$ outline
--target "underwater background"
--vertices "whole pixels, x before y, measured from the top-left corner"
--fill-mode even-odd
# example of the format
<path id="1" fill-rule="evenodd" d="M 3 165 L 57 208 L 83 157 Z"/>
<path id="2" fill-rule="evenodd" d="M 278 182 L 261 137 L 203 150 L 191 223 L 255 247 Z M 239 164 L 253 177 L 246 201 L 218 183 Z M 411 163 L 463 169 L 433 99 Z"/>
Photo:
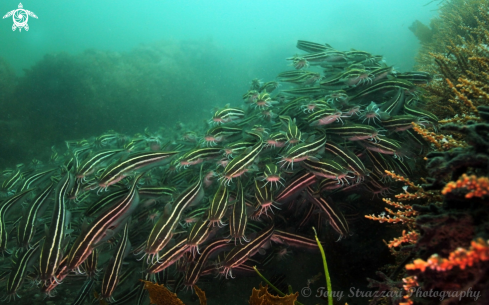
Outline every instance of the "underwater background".
<path id="1" fill-rule="evenodd" d="M 213 107 L 220 107 L 229 103 L 236 106 L 252 78 L 271 80 L 287 66 L 284 59 L 296 53 L 294 45 L 297 39 L 325 41 L 341 50 L 358 49 L 384 55 L 391 64 L 406 72 L 412 68 L 419 43 L 408 28 L 415 19 L 427 23 L 435 13 L 436 5 L 424 6 L 425 1 L 389 1 L 370 2 L 358 1 L 312 1 L 305 3 L 290 1 L 246 1 L 242 2 L 198 1 L 113 2 L 107 1 L 90 3 L 46 1 L 23 4 L 38 15 L 40 19 L 29 18 L 36 31 L 22 32 L 11 30 L 11 18 L 2 20 L 4 25 L 0 28 L 2 68 L 1 86 L 3 94 L 10 94 L 1 98 L 0 136 L 10 140 L 1 142 L 0 164 L 4 166 L 51 152 L 40 148 L 62 143 L 66 140 L 92 136 L 108 130 L 130 133 L 140 132 L 146 128 L 155 129 L 172 126 L 179 121 L 186 123 L 209 113 Z M 1 2 L 3 12 L 7 12 L 17 7 L 18 3 Z"/>
<path id="2" fill-rule="evenodd" d="M 0 301 L 15 304 L 435 304 L 487 304 L 489 300 L 489 178 L 489 0 L 342 1 L 51 1 L 1 2 L 0 35 Z"/>

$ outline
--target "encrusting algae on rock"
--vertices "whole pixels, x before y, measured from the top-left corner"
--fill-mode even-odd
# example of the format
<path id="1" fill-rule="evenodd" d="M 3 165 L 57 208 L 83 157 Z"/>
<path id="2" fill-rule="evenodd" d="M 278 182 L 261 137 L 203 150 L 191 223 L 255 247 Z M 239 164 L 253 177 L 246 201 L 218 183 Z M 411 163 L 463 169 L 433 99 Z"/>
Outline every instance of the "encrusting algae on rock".
<path id="1" fill-rule="evenodd" d="M 299 293 L 297 292 L 293 294 L 289 294 L 282 297 L 270 294 L 268 291 L 268 285 L 264 286 L 260 284 L 258 289 L 253 288 L 252 293 L 249 300 L 249 305 L 294 305 L 297 300 Z"/>
<path id="2" fill-rule="evenodd" d="M 176 293 L 173 293 L 166 288 L 162 283 L 161 285 L 149 281 L 141 280 L 144 284 L 144 288 L 148 291 L 150 299 L 150 304 L 163 305 L 184 305 L 184 303 L 178 298 Z"/>

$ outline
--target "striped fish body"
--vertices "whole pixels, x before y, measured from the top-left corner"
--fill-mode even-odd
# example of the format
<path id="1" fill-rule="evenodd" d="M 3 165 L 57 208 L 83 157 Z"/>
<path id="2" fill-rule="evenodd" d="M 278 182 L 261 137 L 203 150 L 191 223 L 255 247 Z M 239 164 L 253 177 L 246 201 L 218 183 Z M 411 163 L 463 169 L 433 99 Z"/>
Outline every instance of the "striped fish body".
<path id="1" fill-rule="evenodd" d="M 345 238 L 349 235 L 349 227 L 347 222 L 342 212 L 338 208 L 332 201 L 327 201 L 319 194 L 314 191 L 310 185 L 307 189 L 307 193 L 311 201 L 327 215 L 330 224 L 336 232 L 337 231 L 340 235 L 340 239 Z"/>
<path id="2" fill-rule="evenodd" d="M 296 247 L 303 248 L 318 249 L 318 247 L 317 243 L 315 239 L 304 236 L 283 231 L 275 230 L 272 239 L 275 243 L 276 242 Z"/>
<path id="3" fill-rule="evenodd" d="M 67 260 L 67 259 L 66 255 L 61 261 L 57 270 L 52 278 L 43 282 L 40 288 L 41 292 L 45 293 L 47 295 L 45 296 L 53 297 L 55 293 L 55 289 L 60 283 L 61 285 L 62 280 L 68 275 L 69 271 L 66 264 Z"/>
<path id="4" fill-rule="evenodd" d="M 395 74 L 396 78 L 406 80 L 411 82 L 415 84 L 426 84 L 430 82 L 433 78 L 431 74 L 427 72 L 413 71 L 414 72 L 409 72 L 399 73 Z"/>
<path id="5" fill-rule="evenodd" d="M 22 201 L 25 195 L 26 195 L 33 191 L 33 189 L 30 189 L 14 195 L 8 198 L 1 204 L 0 209 L 0 252 L 2 253 L 7 250 L 7 242 L 8 234 L 6 226 L 6 217 L 10 209 L 16 204 Z"/>
<path id="6" fill-rule="evenodd" d="M 30 188 L 41 183 L 51 177 L 49 174 L 56 170 L 56 168 L 52 169 L 34 173 L 26 178 L 20 191 L 24 191 Z"/>
<path id="7" fill-rule="evenodd" d="M 191 264 L 189 268 L 185 274 L 184 282 L 185 286 L 189 287 L 193 287 L 197 282 L 203 272 L 207 262 L 210 256 L 227 249 L 230 247 L 228 240 L 217 240 L 208 245 L 202 252 L 200 256 L 197 259 L 195 263 Z"/>
<path id="8" fill-rule="evenodd" d="M 106 150 L 98 152 L 87 158 L 81 164 L 77 169 L 75 176 L 78 179 L 82 179 L 92 174 L 101 167 L 105 163 L 109 161 L 111 157 L 122 151 L 122 149 L 117 149 L 113 150 Z"/>
<path id="9" fill-rule="evenodd" d="M 269 185 L 263 181 L 260 181 L 256 178 L 254 182 L 255 188 L 255 198 L 257 203 L 255 206 L 255 211 L 251 217 L 253 219 L 259 218 L 263 214 L 268 215 L 268 211 L 274 212 L 272 208 L 280 209 L 274 204 L 273 194 L 271 188 L 271 184 Z"/>
<path id="10" fill-rule="evenodd" d="M 125 189 L 121 189 L 108 194 L 93 203 L 85 210 L 84 214 L 89 217 L 96 215 L 102 211 L 109 208 L 114 204 L 118 202 L 127 195 L 127 190 Z"/>
<path id="11" fill-rule="evenodd" d="M 205 242 L 208 237 L 210 236 L 212 228 L 209 227 L 210 221 L 201 219 L 194 223 L 189 233 L 187 245 L 189 246 L 189 251 L 195 256 L 196 252 L 199 253 L 199 245 Z"/>
<path id="12" fill-rule="evenodd" d="M 163 186 L 152 186 L 148 187 L 141 187 L 139 190 L 139 195 L 143 198 L 148 198 L 157 199 L 164 196 L 172 196 L 176 189 L 175 187 Z"/>
<path id="13" fill-rule="evenodd" d="M 98 259 L 98 250 L 94 249 L 90 255 L 88 257 L 83 263 L 83 271 L 89 279 L 90 278 L 94 278 L 97 274 L 99 270 L 97 269 Z"/>
<path id="14" fill-rule="evenodd" d="M 34 244 L 27 250 L 23 251 L 20 255 L 16 255 L 17 257 L 16 261 L 13 263 L 13 267 L 10 273 L 10 275 L 7 281 L 7 293 L 8 299 L 10 296 L 15 297 L 17 290 L 21 287 L 24 280 L 26 276 L 28 268 L 32 265 L 37 258 L 37 254 L 39 253 L 40 245 L 40 240 Z"/>
<path id="15" fill-rule="evenodd" d="M 172 265 L 184 255 L 189 249 L 187 242 L 189 239 L 185 238 L 163 253 L 156 262 L 153 263 L 148 267 L 147 272 L 151 274 L 155 274 L 160 272 L 164 270 Z"/>
<path id="16" fill-rule="evenodd" d="M 49 201 L 49 197 L 52 192 L 54 188 L 54 183 L 51 183 L 48 187 L 44 189 L 41 193 L 37 195 L 26 214 L 22 218 L 19 224 L 18 228 L 17 237 L 18 245 L 22 247 L 29 248 L 29 245 L 36 232 L 36 222 L 41 216 Z"/>
<path id="17" fill-rule="evenodd" d="M 395 140 L 387 138 L 388 137 L 379 137 L 378 141 L 360 141 L 359 143 L 363 146 L 369 150 L 384 154 L 399 156 L 402 154 L 401 149 L 401 143 Z"/>
<path id="18" fill-rule="evenodd" d="M 275 200 L 280 203 L 288 202 L 300 194 L 300 192 L 308 186 L 316 182 L 316 176 L 313 174 L 304 170 L 302 170 L 295 175 L 290 181 L 288 185 L 278 194 Z"/>
<path id="19" fill-rule="evenodd" d="M 338 163 L 334 161 L 327 158 L 320 160 L 315 158 L 311 157 L 302 162 L 302 166 L 312 173 L 319 177 L 334 179 L 340 181 L 345 178 L 348 173 L 348 170 Z"/>
<path id="20" fill-rule="evenodd" d="M 326 131 L 331 134 L 337 135 L 341 137 L 345 138 L 350 141 L 356 141 L 372 139 L 376 139 L 378 134 L 378 130 L 373 126 L 358 124 L 346 124 L 343 126 L 338 126 L 340 127 L 335 126 L 326 128 Z"/>
<path id="21" fill-rule="evenodd" d="M 252 147 L 247 149 L 235 158 L 228 163 L 224 170 L 223 175 L 220 179 L 221 179 L 222 183 L 229 183 L 232 179 L 240 176 L 245 173 L 248 169 L 248 167 L 252 164 L 263 148 L 263 145 L 261 136 L 257 135 L 259 138 L 258 142 Z"/>
<path id="22" fill-rule="evenodd" d="M 182 167 L 186 168 L 189 166 L 199 164 L 207 160 L 215 158 L 221 155 L 222 148 L 218 147 L 206 147 L 202 148 L 196 148 L 186 153 L 178 159 L 177 167 Z"/>
<path id="23" fill-rule="evenodd" d="M 211 123 L 218 124 L 223 124 L 227 123 L 243 118 L 245 115 L 244 111 L 240 109 L 234 108 L 225 108 L 215 112 L 212 119 L 211 118 Z"/>
<path id="24" fill-rule="evenodd" d="M 397 115 L 399 111 L 403 108 L 405 97 L 404 89 L 400 88 L 398 88 L 396 94 L 388 101 L 384 103 L 380 106 L 380 110 L 390 115 Z"/>
<path id="25" fill-rule="evenodd" d="M 325 143 L 325 149 L 331 153 L 338 157 L 342 160 L 347 164 L 349 169 L 356 174 L 359 180 L 363 179 L 365 175 L 368 175 L 368 171 L 362 161 L 351 151 L 348 148 L 339 146 L 338 144 L 331 142 Z"/>
<path id="26" fill-rule="evenodd" d="M 15 192 L 15 189 L 14 189 L 17 184 L 23 180 L 24 176 L 23 172 L 19 169 L 14 173 L 9 177 L 9 178 L 4 181 L 3 182 L 0 189 L 1 190 L 9 192 Z"/>
<path id="27" fill-rule="evenodd" d="M 329 108 L 327 109 L 322 109 L 310 115 L 307 119 L 308 123 L 310 123 L 310 126 L 319 126 L 331 124 L 335 122 L 339 122 L 340 121 L 343 114 L 340 110 Z"/>
<path id="28" fill-rule="evenodd" d="M 247 242 L 248 241 L 245 235 L 246 226 L 248 217 L 247 212 L 247 208 L 244 194 L 244 190 L 242 186 L 241 180 L 238 181 L 237 196 L 236 201 L 233 206 L 232 214 L 231 215 L 229 224 L 230 234 L 231 240 L 235 240 L 234 241 L 236 245 L 236 240 L 241 240 L 242 239 Z"/>
<path id="29" fill-rule="evenodd" d="M 128 253 L 130 248 L 130 242 L 128 238 L 129 232 L 129 225 L 126 221 L 123 232 L 116 250 L 114 255 L 107 267 L 104 274 L 102 281 L 102 285 L 100 297 L 104 299 L 111 299 L 113 293 L 118 284 L 119 280 L 120 271 L 122 267 L 123 260 Z"/>
<path id="30" fill-rule="evenodd" d="M 215 194 L 210 204 L 208 220 L 209 224 L 213 226 L 217 224 L 220 227 L 224 225 L 222 221 L 223 217 L 224 217 L 227 210 L 229 194 L 228 188 L 225 184 L 221 184 Z"/>
<path id="31" fill-rule="evenodd" d="M 173 207 L 169 207 L 169 203 L 165 208 L 165 212 L 160 217 L 153 228 L 148 238 L 145 250 L 145 253 L 151 255 L 157 255 L 159 251 L 161 251 L 171 239 L 173 235 L 173 232 L 176 228 L 186 208 L 202 199 L 204 195 L 202 181 L 200 178 L 197 182 L 187 188 L 174 202 Z"/>
<path id="32" fill-rule="evenodd" d="M 315 154 L 324 152 L 324 146 L 326 142 L 326 134 L 322 131 L 320 131 L 321 135 L 313 140 L 309 140 L 304 143 L 301 143 L 288 149 L 282 157 L 279 163 L 283 163 L 281 167 L 285 166 L 288 168 L 290 165 L 293 168 L 294 163 L 300 162 L 305 160 L 309 157 L 315 155 Z"/>
<path id="33" fill-rule="evenodd" d="M 245 244 L 234 247 L 226 256 L 223 262 L 223 272 L 226 276 L 226 278 L 229 274 L 232 278 L 232 269 L 242 264 L 255 254 L 269 241 L 273 234 L 275 226 L 271 225 L 258 234 L 254 239 L 249 242 Z"/>
<path id="34" fill-rule="evenodd" d="M 169 158 L 177 154 L 177 151 L 167 151 L 165 152 L 142 152 L 129 155 L 127 159 L 123 161 L 115 163 L 107 168 L 102 174 L 99 178 L 98 185 L 102 188 L 106 188 L 111 185 L 116 183 L 123 179 L 127 175 L 139 169 L 143 168 L 147 169 L 153 166 L 162 165 L 169 160 Z"/>
<path id="35" fill-rule="evenodd" d="M 79 267 L 90 255 L 96 246 L 109 237 L 107 230 L 112 226 L 116 227 L 129 216 L 139 203 L 139 195 L 136 187 L 138 182 L 142 175 L 140 175 L 135 178 L 129 191 L 125 197 L 104 213 L 100 215 L 90 224 L 86 230 L 79 235 L 72 246 L 68 255 L 67 265 L 69 270 L 73 270 Z"/>
<path id="36" fill-rule="evenodd" d="M 408 81 L 398 79 L 396 80 L 384 80 L 374 84 L 359 92 L 355 95 L 350 97 L 349 100 L 351 101 L 363 96 L 371 94 L 379 91 L 386 90 L 396 89 L 400 88 L 402 89 L 411 90 L 415 88 L 414 84 Z"/>
<path id="37" fill-rule="evenodd" d="M 65 230 L 67 225 L 68 215 L 68 211 L 66 207 L 66 194 L 70 191 L 74 181 L 73 176 L 69 171 L 58 183 L 56 187 L 54 209 L 50 224 L 41 252 L 39 270 L 41 280 L 46 281 L 51 280 L 55 275 L 63 256 L 62 244 L 65 237 Z"/>
<path id="38" fill-rule="evenodd" d="M 395 115 L 397 116 L 392 116 L 388 119 L 382 121 L 382 126 L 389 130 L 397 132 L 404 131 L 412 128 L 413 126 L 412 122 L 417 123 L 419 122 L 419 118 L 411 115 Z"/>
<path id="39" fill-rule="evenodd" d="M 296 46 L 298 49 L 311 53 L 322 52 L 333 49 L 332 47 L 326 44 L 321 44 L 302 40 L 298 40 Z"/>

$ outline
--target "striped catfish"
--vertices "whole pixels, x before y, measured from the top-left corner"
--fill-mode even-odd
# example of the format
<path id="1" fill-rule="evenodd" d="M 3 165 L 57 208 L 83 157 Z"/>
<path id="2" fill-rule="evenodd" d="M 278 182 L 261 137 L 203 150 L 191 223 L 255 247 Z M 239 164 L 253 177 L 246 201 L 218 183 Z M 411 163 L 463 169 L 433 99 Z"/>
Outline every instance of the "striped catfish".
<path id="1" fill-rule="evenodd" d="M 69 252 L 67 265 L 70 270 L 73 270 L 79 267 L 90 255 L 96 246 L 111 237 L 108 231 L 109 228 L 114 227 L 118 227 L 132 212 L 139 205 L 139 195 L 136 187 L 143 174 L 139 174 L 134 180 L 126 196 L 121 199 L 118 203 L 113 205 L 104 213 L 98 216 L 94 221 L 90 223 L 87 229 L 83 230 L 81 234 L 76 239 Z"/>
<path id="2" fill-rule="evenodd" d="M 23 191 L 31 188 L 31 185 L 38 185 L 52 176 L 48 175 L 58 169 L 54 168 L 50 169 L 39 172 L 34 173 L 28 177 L 26 179 L 23 184 L 21 188 L 21 191 Z"/>
<path id="3" fill-rule="evenodd" d="M 214 195 L 213 199 L 211 200 L 208 217 L 209 225 L 213 226 L 217 224 L 220 228 L 225 225 L 222 221 L 223 217 L 224 217 L 227 210 L 228 204 L 229 193 L 227 185 L 221 184 Z"/>
<path id="4" fill-rule="evenodd" d="M 302 162 L 302 166 L 310 172 L 317 176 L 332 179 L 336 179 L 340 184 L 345 182 L 349 184 L 347 178 L 354 178 L 349 176 L 348 177 L 349 170 L 330 158 L 324 158 L 320 160 L 314 157 L 310 157 Z"/>
<path id="5" fill-rule="evenodd" d="M 241 109 L 235 108 L 226 107 L 226 108 L 218 110 L 213 114 L 213 118 L 209 121 L 209 124 L 218 124 L 216 125 L 228 123 L 242 118 L 245 116 L 245 112 Z"/>
<path id="6" fill-rule="evenodd" d="M 6 225 L 6 216 L 11 208 L 17 203 L 21 202 L 25 195 L 31 193 L 34 189 L 31 189 L 18 193 L 8 198 L 1 204 L 0 209 L 0 253 L 8 252 L 7 247 L 7 242 L 8 236 Z"/>
<path id="7" fill-rule="evenodd" d="M 171 157 L 177 154 L 177 151 L 166 151 L 164 152 L 142 152 L 136 153 L 129 155 L 127 159 L 113 164 L 106 169 L 101 175 L 98 179 L 98 184 L 101 189 L 106 189 L 110 186 L 118 182 L 131 173 L 139 169 L 143 168 L 147 169 L 152 166 L 162 165 Z"/>
<path id="8" fill-rule="evenodd" d="M 287 169 L 289 165 L 293 168 L 294 163 L 302 161 L 313 155 L 324 152 L 324 146 L 326 142 L 326 134 L 321 130 L 317 130 L 320 132 L 320 136 L 316 137 L 310 137 L 305 143 L 301 143 L 287 150 L 281 158 L 281 160 L 277 163 L 282 163 L 281 167 L 286 166 Z"/>
<path id="9" fill-rule="evenodd" d="M 213 229 L 209 227 L 210 222 L 201 218 L 196 222 L 194 224 L 189 232 L 187 245 L 189 246 L 189 250 L 195 257 L 196 253 L 200 254 L 199 250 L 199 246 L 206 241 L 211 234 Z"/>
<path id="10" fill-rule="evenodd" d="M 39 270 L 40 274 L 39 276 L 41 280 L 46 282 L 54 278 L 57 281 L 55 277 L 56 272 L 63 257 L 63 243 L 65 236 L 65 232 L 69 219 L 68 211 L 66 207 L 66 196 L 73 185 L 74 180 L 73 175 L 68 171 L 61 180 L 57 184 L 55 192 L 55 200 L 53 212 L 50 225 L 46 234 L 46 238 L 41 250 Z"/>
<path id="11" fill-rule="evenodd" d="M 100 270 L 97 268 L 98 262 L 98 250 L 94 249 L 90 255 L 88 257 L 83 263 L 82 267 L 83 271 L 88 278 L 95 278 Z"/>
<path id="12" fill-rule="evenodd" d="M 284 203 L 289 201 L 294 198 L 304 189 L 308 186 L 316 182 L 316 177 L 315 175 L 304 170 L 300 170 L 295 176 L 291 178 L 289 183 L 276 197 L 275 201 L 277 202 Z"/>
<path id="13" fill-rule="evenodd" d="M 257 143 L 252 147 L 247 149 L 227 164 L 224 170 L 223 175 L 219 178 L 223 184 L 224 183 L 229 184 L 232 180 L 232 179 L 240 176 L 248 171 L 248 167 L 252 164 L 263 148 L 262 136 L 257 133 L 249 133 L 252 135 L 258 137 Z"/>
<path id="14" fill-rule="evenodd" d="M 160 256 L 158 260 L 150 265 L 147 270 L 148 273 L 155 274 L 165 270 L 167 268 L 174 264 L 178 260 L 190 249 L 187 243 L 188 239 L 185 238 L 178 242 L 172 247 L 168 249 Z"/>
<path id="15" fill-rule="evenodd" d="M 15 191 L 14 187 L 20 182 L 24 179 L 24 172 L 22 172 L 20 168 L 16 172 L 11 175 L 8 179 L 4 180 L 0 188 L 0 190 L 3 190 L 10 194 L 15 193 Z"/>
<path id="16" fill-rule="evenodd" d="M 47 297 L 54 297 L 56 293 L 55 289 L 56 289 L 57 286 L 61 284 L 64 278 L 68 275 L 69 271 L 66 264 L 67 260 L 67 256 L 65 256 L 60 262 L 59 266 L 57 270 L 52 278 L 43 282 L 42 283 L 40 288 L 41 292 L 45 293 Z"/>
<path id="17" fill-rule="evenodd" d="M 145 251 L 146 255 L 158 258 L 158 252 L 162 250 L 172 238 L 174 231 L 177 227 L 185 209 L 189 207 L 190 205 L 195 204 L 201 201 L 204 195 L 202 179 L 200 177 L 195 183 L 191 185 L 178 197 L 174 201 L 173 205 L 169 203 L 165 206 L 164 212 L 160 217 L 154 226 L 147 240 Z"/>
<path id="18" fill-rule="evenodd" d="M 273 198 L 273 194 L 271 188 L 271 184 L 269 187 L 265 182 L 257 180 L 256 178 L 254 182 L 255 186 L 255 198 L 257 202 L 255 208 L 255 212 L 251 218 L 257 218 L 264 214 L 268 217 L 268 211 L 274 213 L 272 208 L 279 209 L 280 211 L 280 208 L 276 206 L 276 203 Z"/>
<path id="19" fill-rule="evenodd" d="M 77 167 L 75 177 L 78 179 L 84 179 L 88 176 L 92 174 L 101 167 L 112 158 L 116 154 L 123 151 L 122 149 L 115 149 L 111 150 L 106 150 L 100 151 L 86 158 L 81 165 Z"/>
<path id="20" fill-rule="evenodd" d="M 30 242 L 34 236 L 36 232 L 36 221 L 41 217 L 42 213 L 46 207 L 46 205 L 49 201 L 50 194 L 51 194 L 54 188 L 54 183 L 52 183 L 47 187 L 40 193 L 37 196 L 31 204 L 25 215 L 24 214 L 18 226 L 17 241 L 19 246 L 29 248 L 30 246 Z"/>
<path id="21" fill-rule="evenodd" d="M 347 147 L 343 147 L 331 141 L 325 144 L 325 149 L 339 158 L 345 162 L 350 170 L 357 176 L 357 182 L 363 181 L 365 176 L 367 176 L 369 173 L 362 161 L 351 151 Z"/>
<path id="22" fill-rule="evenodd" d="M 10 298 L 21 297 L 16 293 L 21 286 L 26 276 L 28 268 L 32 265 L 37 258 L 37 254 L 39 253 L 41 239 L 31 246 L 28 250 L 24 250 L 23 252 L 18 255 L 16 254 L 17 259 L 13 260 L 13 267 L 10 273 L 9 277 L 7 281 L 7 301 L 10 301 Z M 18 252 L 22 251 L 19 248 Z"/>
<path id="23" fill-rule="evenodd" d="M 197 282 L 205 267 L 208 260 L 210 256 L 215 254 L 221 251 L 223 251 L 231 247 L 227 239 L 218 240 L 211 243 L 205 248 L 195 262 L 191 264 L 189 268 L 185 274 L 184 282 L 185 286 L 189 287 L 193 287 Z"/>
<path id="24" fill-rule="evenodd" d="M 349 234 L 349 227 L 347 222 L 343 214 L 331 200 L 326 201 L 321 195 L 313 190 L 311 186 L 308 186 L 306 190 L 309 197 L 311 201 L 327 215 L 330 224 L 336 232 L 337 231 L 340 235 L 339 239 L 346 238 Z"/>
<path id="25" fill-rule="evenodd" d="M 329 45 L 327 44 L 321 44 L 302 40 L 298 40 L 297 43 L 296 47 L 304 51 L 311 53 L 321 52 L 334 49 Z"/>
<path id="26" fill-rule="evenodd" d="M 177 159 L 177 168 L 182 168 L 180 167 L 186 168 L 193 165 L 199 164 L 209 159 L 215 158 L 221 155 L 222 147 L 204 147 L 202 148 L 196 148 L 189 151 Z"/>
<path id="27" fill-rule="evenodd" d="M 100 297 L 102 299 L 108 299 L 112 301 L 113 299 L 112 295 L 114 291 L 118 284 L 119 280 L 120 271 L 122 267 L 123 260 L 128 253 L 131 246 L 130 242 L 128 238 L 129 232 L 129 225 L 126 221 L 123 232 L 118 245 L 116 249 L 113 257 L 109 263 L 105 271 L 102 281 L 102 285 Z"/>
<path id="28" fill-rule="evenodd" d="M 279 230 L 275 230 L 273 235 L 271 239 L 275 242 L 284 244 L 290 246 L 301 248 L 305 248 L 318 249 L 318 245 L 315 239 L 300 235 Z"/>
<path id="29" fill-rule="evenodd" d="M 230 235 L 231 239 L 228 241 L 232 241 L 234 238 L 234 242 L 236 245 L 236 240 L 239 240 L 241 244 L 241 240 L 242 238 L 245 242 L 249 242 L 245 235 L 247 220 L 248 219 L 246 202 L 244 193 L 244 189 L 242 185 L 241 178 L 238 181 L 236 201 L 233 206 L 233 208 L 229 223 Z"/>
<path id="30" fill-rule="evenodd" d="M 120 201 L 120 199 L 121 199 L 127 195 L 128 190 L 126 189 L 121 189 L 110 193 L 91 204 L 85 211 L 84 214 L 89 217 L 97 215 L 99 213 L 105 209 L 109 208 L 110 207 L 114 204 Z"/>
<path id="31" fill-rule="evenodd" d="M 224 274 L 226 278 L 229 276 L 233 279 L 232 269 L 242 264 L 259 251 L 271 238 L 274 232 L 274 226 L 270 225 L 262 231 L 258 233 L 256 237 L 248 243 L 234 247 L 226 256 L 220 269 L 221 274 Z"/>

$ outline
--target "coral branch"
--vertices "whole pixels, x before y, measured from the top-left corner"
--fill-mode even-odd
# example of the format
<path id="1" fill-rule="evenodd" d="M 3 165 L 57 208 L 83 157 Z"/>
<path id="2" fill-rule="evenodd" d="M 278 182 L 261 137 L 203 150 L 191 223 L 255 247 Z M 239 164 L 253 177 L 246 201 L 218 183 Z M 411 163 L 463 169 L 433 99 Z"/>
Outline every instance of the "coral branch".
<path id="1" fill-rule="evenodd" d="M 404 243 L 406 243 L 415 244 L 419 236 L 420 235 L 416 232 L 414 231 L 408 232 L 406 235 L 406 230 L 403 230 L 402 235 L 402 237 L 396 238 L 395 238 L 391 241 L 388 243 L 388 247 L 391 248 L 397 247 Z"/>
<path id="2" fill-rule="evenodd" d="M 400 175 L 398 175 L 393 172 L 386 170 L 385 169 L 385 173 L 394 180 L 403 182 L 408 186 L 414 189 L 414 190 L 418 190 L 422 188 L 421 187 L 416 185 L 412 182 L 411 182 L 409 178 L 406 178 Z"/>
<path id="3" fill-rule="evenodd" d="M 452 269 L 457 266 L 463 270 L 468 266 L 470 267 L 480 262 L 489 260 L 489 247 L 488 242 L 479 237 L 477 240 L 471 242 L 471 245 L 469 249 L 459 248 L 449 254 L 448 259 L 439 257 L 437 254 L 432 255 L 427 261 L 421 259 L 417 259 L 411 264 L 406 265 L 406 270 L 419 270 L 424 273 L 427 268 L 438 271 L 447 271 Z"/>
<path id="4" fill-rule="evenodd" d="M 452 192 L 456 190 L 464 189 L 468 191 L 464 198 L 471 198 L 476 197 L 481 198 L 489 194 L 489 179 L 486 177 L 479 177 L 479 178 L 474 175 L 468 176 L 464 173 L 457 181 L 453 181 L 448 183 L 442 191 L 442 194 L 445 195 Z"/>
<path id="5" fill-rule="evenodd" d="M 413 129 L 425 139 L 429 142 L 433 144 L 439 150 L 448 150 L 457 147 L 464 147 L 468 145 L 464 142 L 455 140 L 452 136 L 448 135 L 439 134 L 431 132 L 417 124 L 412 121 Z"/>

